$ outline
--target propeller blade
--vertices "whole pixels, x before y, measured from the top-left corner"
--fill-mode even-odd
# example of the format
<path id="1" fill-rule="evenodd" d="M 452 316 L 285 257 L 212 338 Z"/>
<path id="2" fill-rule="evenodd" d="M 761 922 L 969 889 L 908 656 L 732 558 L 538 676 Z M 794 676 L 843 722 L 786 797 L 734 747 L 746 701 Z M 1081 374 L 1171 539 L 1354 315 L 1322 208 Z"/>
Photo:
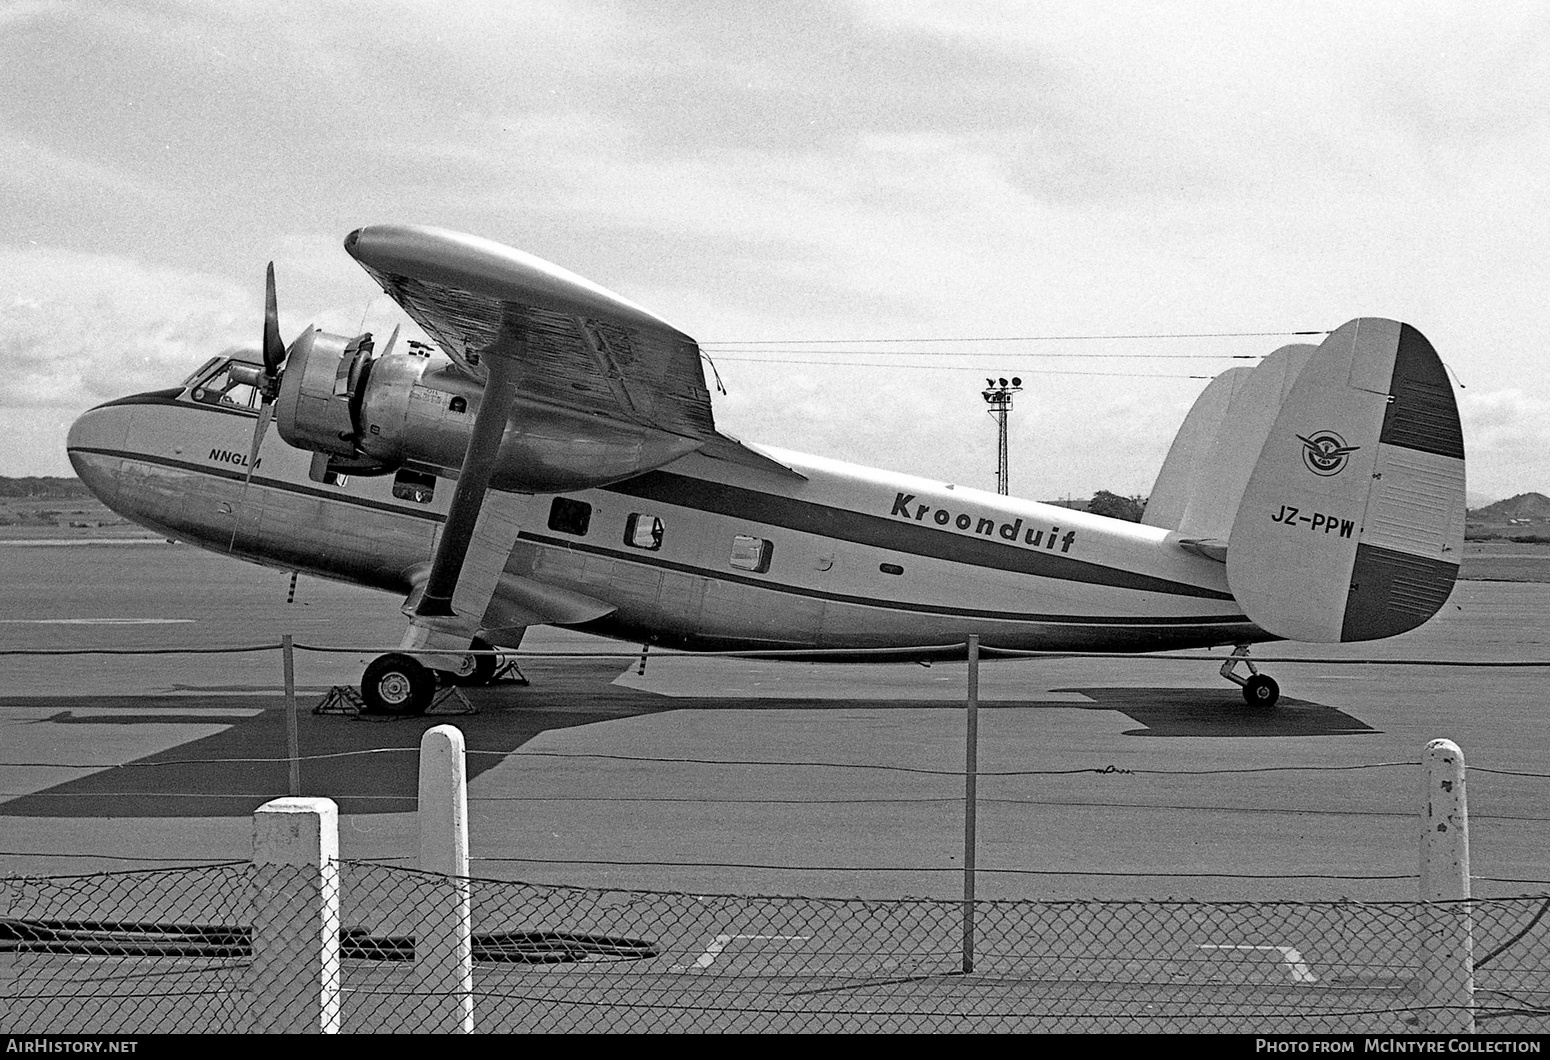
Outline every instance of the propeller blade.
<path id="1" fill-rule="evenodd" d="M 259 451 L 265 434 L 274 414 L 274 406 L 272 402 L 264 401 L 261 405 L 250 449 L 244 483 L 245 488 L 250 483 L 258 458 Z"/>
<path id="2" fill-rule="evenodd" d="M 263 335 L 263 357 L 266 370 L 271 379 L 277 374 L 285 358 L 285 348 L 279 332 L 274 265 L 271 261 L 266 269 L 266 292 L 265 317 Z"/>
<path id="3" fill-rule="evenodd" d="M 384 357 L 391 353 L 393 347 L 399 335 L 401 325 L 395 325 L 395 327 L 382 351 L 378 354 L 373 357 Z"/>

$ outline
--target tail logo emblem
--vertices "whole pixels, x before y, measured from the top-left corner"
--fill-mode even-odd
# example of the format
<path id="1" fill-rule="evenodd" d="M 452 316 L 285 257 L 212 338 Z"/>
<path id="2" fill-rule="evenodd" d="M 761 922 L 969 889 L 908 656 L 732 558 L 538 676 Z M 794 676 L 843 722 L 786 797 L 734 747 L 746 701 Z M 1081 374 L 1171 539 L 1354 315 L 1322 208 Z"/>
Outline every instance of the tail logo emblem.
<path id="1" fill-rule="evenodd" d="M 1303 444 L 1303 460 L 1308 469 L 1317 475 L 1325 477 L 1337 474 L 1345 468 L 1350 454 L 1358 450 L 1359 446 L 1347 446 L 1341 436 L 1325 429 L 1308 436 L 1297 436 Z"/>

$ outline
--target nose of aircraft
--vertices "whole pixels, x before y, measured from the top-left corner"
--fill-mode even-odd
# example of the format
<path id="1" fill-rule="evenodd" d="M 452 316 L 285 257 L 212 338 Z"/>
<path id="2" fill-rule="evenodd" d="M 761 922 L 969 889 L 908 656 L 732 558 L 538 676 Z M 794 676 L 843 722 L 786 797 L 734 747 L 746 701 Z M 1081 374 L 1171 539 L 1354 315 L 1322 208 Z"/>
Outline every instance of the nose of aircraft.
<path id="1" fill-rule="evenodd" d="M 67 437 L 67 453 L 77 475 L 93 494 L 111 507 L 116 499 L 118 470 L 123 458 L 125 442 L 132 413 L 131 408 L 111 403 L 88 410 L 72 424 Z"/>

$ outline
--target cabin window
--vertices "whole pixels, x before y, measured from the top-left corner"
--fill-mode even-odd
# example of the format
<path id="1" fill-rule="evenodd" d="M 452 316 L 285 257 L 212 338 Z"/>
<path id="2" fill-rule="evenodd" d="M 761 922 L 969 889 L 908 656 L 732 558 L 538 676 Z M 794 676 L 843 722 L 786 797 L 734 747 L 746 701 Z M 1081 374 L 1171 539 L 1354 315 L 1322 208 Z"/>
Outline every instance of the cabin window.
<path id="1" fill-rule="evenodd" d="M 406 469 L 400 469 L 395 476 L 392 491 L 394 497 L 402 500 L 406 500 L 421 504 L 428 504 L 433 500 L 436 480 L 434 475 L 414 471 Z"/>
<path id="2" fill-rule="evenodd" d="M 552 503 L 547 525 L 551 530 L 577 536 L 585 536 L 588 531 L 592 509 L 591 504 L 563 497 L 556 497 Z"/>
<path id="3" fill-rule="evenodd" d="M 650 514 L 632 513 L 627 519 L 624 538 L 624 543 L 635 548 L 654 551 L 661 548 L 664 532 L 664 525 L 660 519 Z"/>
<path id="4" fill-rule="evenodd" d="M 730 565 L 735 568 L 760 573 L 769 571 L 773 548 L 772 543 L 767 540 L 750 536 L 737 535 L 734 539 L 730 560 Z"/>
<path id="5" fill-rule="evenodd" d="M 455 396 L 450 399 L 449 406 L 449 411 L 453 413 L 462 413 L 466 412 L 467 406 L 466 398 L 462 396 Z"/>
<path id="6" fill-rule="evenodd" d="M 892 563 L 882 563 L 879 568 L 881 572 L 892 575 L 903 575 L 904 568 L 900 565 Z"/>

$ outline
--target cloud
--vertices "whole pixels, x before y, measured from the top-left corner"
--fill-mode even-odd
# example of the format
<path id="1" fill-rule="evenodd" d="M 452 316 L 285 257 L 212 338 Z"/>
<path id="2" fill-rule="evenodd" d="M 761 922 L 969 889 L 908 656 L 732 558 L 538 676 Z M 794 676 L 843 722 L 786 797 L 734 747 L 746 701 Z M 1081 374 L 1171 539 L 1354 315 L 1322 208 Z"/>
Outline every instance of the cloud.
<path id="1" fill-rule="evenodd" d="M 1419 325 L 1462 378 L 1480 393 L 1550 386 L 1536 352 L 1550 324 L 1541 273 L 1550 248 L 1550 110 L 1539 105 L 1550 70 L 1550 38 L 1537 5 L 1171 3 L 1145 12 L 1121 3 L 862 0 L 853 3 L 365 2 L 293 6 L 282 20 L 251 0 L 218 5 L 128 1 L 112 5 L 13 4 L 0 43 L 0 97 L 22 101 L 0 127 L 0 190 L 11 190 L 11 238 L 81 255 L 82 285 L 36 289 L 7 251 L 0 335 L 11 387 L 4 402 L 121 393 L 255 330 L 264 261 L 276 259 L 285 334 L 314 319 L 333 330 L 386 329 L 398 315 L 337 245 L 349 229 L 376 222 L 434 223 L 487 236 L 543 256 L 640 302 L 702 340 L 1327 329 L 1362 313 L 1398 317 Z M 717 415 L 750 438 L 954 479 L 994 465 L 975 385 L 980 370 L 1031 375 L 1041 361 L 989 356 L 960 373 L 851 371 L 820 366 L 721 364 L 733 393 Z M 1038 399 L 1014 418 L 1014 481 L 1143 491 L 1198 382 L 1043 376 Z M 1274 339 L 1211 344 L 1084 344 L 1090 353 L 1267 353 Z M 75 377 L 68 366 L 101 355 L 99 333 L 130 343 L 142 369 L 121 386 L 104 373 L 130 371 L 123 351 Z M 150 307 L 124 294 L 142 283 L 166 296 Z M 1471 449 L 1474 470 L 1495 450 Z M 1116 362 L 1062 363 L 1096 371 Z"/>
<path id="2" fill-rule="evenodd" d="M 82 196 L 107 198 L 126 197 L 139 200 L 150 194 L 152 189 L 129 172 L 66 154 L 38 144 L 29 142 L 0 130 L 0 186 L 11 185 L 14 193 L 24 190 L 24 194 L 54 198 L 68 198 L 79 207 Z"/>
<path id="3" fill-rule="evenodd" d="M 1550 400 L 1515 388 L 1485 392 L 1467 392 L 1460 398 L 1459 405 L 1465 443 L 1469 491 L 1496 500 L 1528 490 L 1545 491 L 1550 480 Z"/>
<path id="4" fill-rule="evenodd" d="M 173 385 L 220 349 L 251 339 L 252 321 L 262 319 L 253 302 L 262 297 L 218 277 L 182 270 L 148 267 L 124 257 L 39 248 L 0 248 L 0 379 L 0 406 L 42 406 L 78 409 L 126 393 Z"/>

